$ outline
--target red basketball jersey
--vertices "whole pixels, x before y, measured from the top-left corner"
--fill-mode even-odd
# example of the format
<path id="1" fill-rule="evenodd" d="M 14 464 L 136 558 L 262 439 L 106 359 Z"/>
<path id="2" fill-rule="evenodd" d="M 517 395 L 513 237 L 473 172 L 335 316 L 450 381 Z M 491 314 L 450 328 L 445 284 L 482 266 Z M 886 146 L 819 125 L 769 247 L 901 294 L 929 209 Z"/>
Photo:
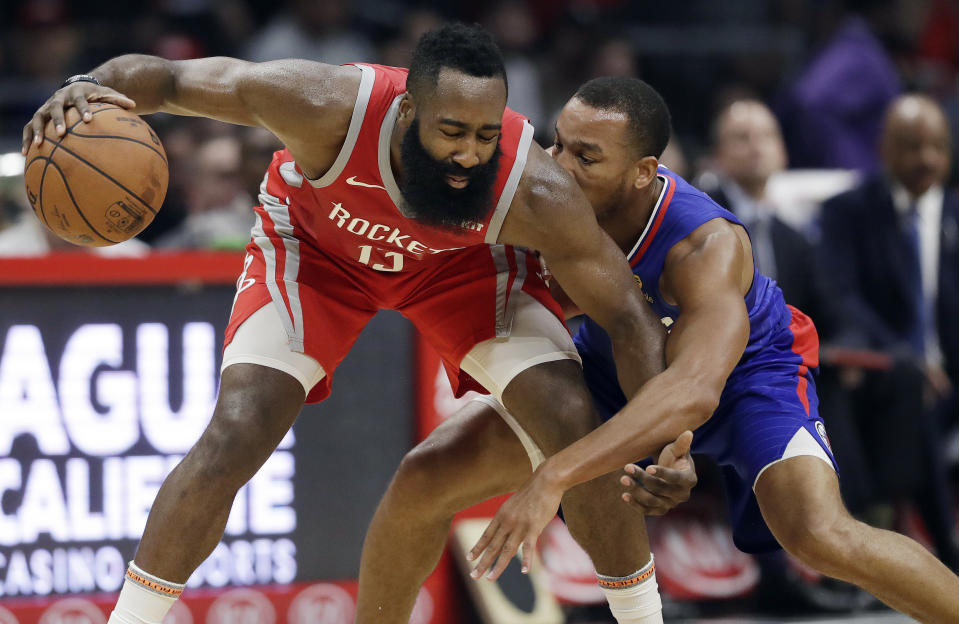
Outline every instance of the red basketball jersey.
<path id="1" fill-rule="evenodd" d="M 329 392 L 332 374 L 370 318 L 380 309 L 396 309 L 409 318 L 442 357 L 457 393 L 479 386 L 459 369 L 460 360 L 476 343 L 510 333 L 512 294 L 522 289 L 562 318 L 541 276 L 538 259 L 526 250 L 495 244 L 523 172 L 534 129 L 524 117 L 508 109 L 504 112 L 499 142 L 501 156 L 489 211 L 482 220 L 454 229 L 426 225 L 402 213 L 403 200 L 390 167 L 390 143 L 408 71 L 384 66 L 358 65 L 363 75 L 344 145 L 331 168 L 319 180 L 307 180 L 287 149 L 276 152 L 261 187 L 252 236 L 226 336 L 227 345 L 243 320 L 272 299 L 280 314 L 292 350 L 314 356 L 327 374 L 309 393 L 307 401 L 321 401 Z"/>
<path id="2" fill-rule="evenodd" d="M 404 203 L 390 166 L 390 140 L 395 124 L 400 100 L 405 91 L 407 70 L 377 65 L 357 65 L 363 73 L 352 119 L 344 144 L 332 167 L 318 181 L 304 177 L 287 149 L 275 153 L 260 200 L 275 223 L 290 223 L 293 237 L 317 246 L 322 252 L 346 261 L 358 262 L 383 273 L 415 271 L 420 259 L 476 244 L 495 243 L 523 171 L 534 129 L 524 117 L 508 109 L 504 112 L 499 143 L 502 154 L 490 209 L 483 220 L 452 229 L 425 225 L 403 214 Z"/>

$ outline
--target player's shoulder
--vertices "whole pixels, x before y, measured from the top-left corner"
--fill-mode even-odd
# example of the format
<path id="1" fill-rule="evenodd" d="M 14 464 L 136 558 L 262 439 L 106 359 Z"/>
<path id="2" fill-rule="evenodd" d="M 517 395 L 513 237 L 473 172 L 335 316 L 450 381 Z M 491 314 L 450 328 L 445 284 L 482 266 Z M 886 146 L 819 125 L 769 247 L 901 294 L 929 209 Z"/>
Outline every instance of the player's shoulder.
<path id="1" fill-rule="evenodd" d="M 350 112 L 355 103 L 363 73 L 357 66 L 334 65 L 303 59 L 283 59 L 271 61 L 247 64 L 242 74 L 236 78 L 241 96 L 249 100 L 272 102 L 272 112 L 295 116 L 293 119 L 309 115 L 311 110 L 317 113 L 322 111 L 324 115 L 334 115 L 338 111 Z"/>
<path id="2" fill-rule="evenodd" d="M 707 194 L 664 166 L 659 166 L 658 176 L 664 181 L 663 191 L 653 217 L 664 220 L 663 229 L 672 232 L 689 232 L 714 219 L 725 219 L 738 224 L 738 219 L 715 201 Z M 680 233 L 680 238 L 686 237 Z"/>
<path id="3" fill-rule="evenodd" d="M 589 205 L 574 179 L 551 158 L 542 147 L 532 141 L 526 161 L 500 235 L 500 242 L 533 247 L 529 239 L 539 239 L 540 235 L 546 235 L 551 228 L 555 232 L 563 223 L 569 223 L 578 213 L 589 209 Z"/>
<path id="4" fill-rule="evenodd" d="M 733 214 L 713 200 L 710 196 L 679 176 L 666 170 L 671 184 L 675 185 L 674 191 L 670 194 L 670 205 L 666 215 L 678 222 L 677 229 L 687 233 L 672 246 L 667 255 L 667 264 L 680 260 L 695 252 L 714 252 L 725 248 L 732 252 L 742 247 L 741 240 L 746 234 L 743 226 Z"/>
<path id="5" fill-rule="evenodd" d="M 405 90 L 405 86 L 409 70 L 406 68 L 384 65 L 380 64 L 356 62 L 357 63 L 351 63 L 347 66 L 360 67 L 365 67 L 374 71 L 377 76 L 401 87 Z"/>
<path id="6" fill-rule="evenodd" d="M 528 117 L 508 107 L 505 107 L 503 115 L 503 124 L 504 128 L 519 128 L 529 121 Z"/>
<path id="7" fill-rule="evenodd" d="M 303 169 L 312 177 L 318 172 L 326 171 L 331 165 L 346 137 L 361 89 L 364 72 L 359 67 L 348 65 L 331 65 L 303 59 L 285 59 L 254 64 L 248 71 L 241 89 L 243 97 L 257 102 L 258 113 L 265 126 L 281 139 Z"/>
<path id="8" fill-rule="evenodd" d="M 725 275 L 738 276 L 744 295 L 751 282 L 751 249 L 748 242 L 748 236 L 740 226 L 718 216 L 701 224 L 669 249 L 664 260 L 664 276 L 675 297 L 683 287 L 679 285 L 695 283 L 705 284 L 712 288 L 728 283 L 720 277 Z"/>
<path id="9" fill-rule="evenodd" d="M 688 242 L 696 246 L 703 246 L 707 244 L 721 244 L 732 243 L 738 239 L 738 235 L 737 231 L 743 227 L 720 216 L 717 216 L 704 222 L 691 231 L 689 235 L 683 240 Z"/>
<path id="10" fill-rule="evenodd" d="M 571 194 L 581 194 L 582 192 L 571 175 L 566 171 L 543 149 L 533 141 L 531 145 L 511 210 L 518 208 L 528 213 L 531 217 L 542 218 L 558 214 L 573 207 L 576 202 L 569 201 Z"/>

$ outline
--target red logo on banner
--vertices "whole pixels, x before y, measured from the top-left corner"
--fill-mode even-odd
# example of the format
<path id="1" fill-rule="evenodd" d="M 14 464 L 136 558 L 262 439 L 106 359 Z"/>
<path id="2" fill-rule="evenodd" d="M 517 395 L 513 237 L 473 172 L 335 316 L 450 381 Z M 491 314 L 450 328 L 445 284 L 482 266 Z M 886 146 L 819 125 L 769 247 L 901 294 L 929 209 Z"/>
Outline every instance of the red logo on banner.
<path id="1" fill-rule="evenodd" d="M 307 588 L 298 594 L 290 606 L 289 613 L 289 624 L 352 624 L 355 612 L 355 605 L 353 597 L 345 590 L 335 585 L 327 583 L 318 583 Z"/>
<path id="2" fill-rule="evenodd" d="M 752 557 L 738 550 L 735 546 L 728 526 L 720 520 L 696 517 L 675 511 L 661 521 L 649 524 L 651 546 L 655 555 L 657 579 L 661 588 L 675 598 L 709 599 L 728 598 L 743 595 L 755 587 L 759 579 L 759 566 Z"/>
<path id="3" fill-rule="evenodd" d="M 245 588 L 229 590 L 214 601 L 207 615 L 206 624 L 276 624 L 276 615 L 273 605 L 269 599 L 261 592 Z"/>
<path id="4" fill-rule="evenodd" d="M 54 603 L 40 618 L 39 624 L 106 624 L 106 618 L 101 610 L 91 601 L 77 598 L 68 598 Z"/>

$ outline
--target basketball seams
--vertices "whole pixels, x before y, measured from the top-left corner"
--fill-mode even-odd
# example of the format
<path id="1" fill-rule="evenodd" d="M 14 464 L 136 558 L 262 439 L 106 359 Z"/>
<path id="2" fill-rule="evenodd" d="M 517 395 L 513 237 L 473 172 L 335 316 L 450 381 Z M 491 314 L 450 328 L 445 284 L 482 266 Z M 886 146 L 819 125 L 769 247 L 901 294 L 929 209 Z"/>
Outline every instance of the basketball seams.
<path id="1" fill-rule="evenodd" d="M 39 156 L 34 159 L 41 158 L 47 161 L 41 174 L 40 183 L 40 189 L 38 194 L 37 201 L 40 207 L 40 216 L 47 227 L 50 228 L 48 219 L 46 217 L 42 199 L 43 195 L 44 182 L 48 168 L 53 161 L 53 156 L 60 145 L 58 141 L 53 141 L 54 147 L 46 157 Z M 91 115 L 95 115 L 101 112 L 108 110 L 119 109 L 124 110 L 117 106 L 104 105 L 104 107 L 91 112 Z M 83 118 L 81 114 L 78 121 L 71 125 L 66 132 L 70 133 L 79 124 L 83 122 Z M 60 174 L 66 183 L 66 180 L 61 169 Z"/>
<path id="2" fill-rule="evenodd" d="M 61 143 L 49 138 L 45 137 L 45 140 L 49 140 L 55 143 L 66 152 L 86 165 L 113 183 L 134 198 L 150 211 L 154 216 L 158 214 L 158 211 L 154 209 L 138 195 L 132 191 L 116 179 L 89 161 Z"/>
<path id="3" fill-rule="evenodd" d="M 37 156 L 29 162 L 32 163 L 37 160 L 44 160 L 46 164 L 45 164 L 40 176 L 39 189 L 36 202 L 39 206 L 40 215 L 39 215 L 46 227 L 50 228 L 49 222 L 45 214 L 45 210 L 43 204 L 43 195 L 44 183 L 47 171 L 52 160 L 49 156 Z M 24 169 L 24 174 L 26 177 L 26 172 L 29 164 Z"/>
<path id="4" fill-rule="evenodd" d="M 137 143 L 146 147 L 154 152 L 163 160 L 164 164 L 168 166 L 168 162 L 164 154 L 151 145 L 143 141 L 129 137 L 114 135 L 103 135 L 83 134 L 73 131 L 83 121 L 82 118 L 68 128 L 67 133 L 77 137 L 86 138 L 113 138 Z M 106 108 L 100 108 L 90 113 L 93 115 L 110 110 L 118 110 L 122 112 L 128 112 L 127 110 L 115 105 L 104 105 Z M 148 133 L 150 132 L 148 126 Z"/>
<path id="5" fill-rule="evenodd" d="M 72 192 L 69 182 L 60 165 L 48 157 L 49 161 L 47 167 L 51 166 L 55 168 L 60 176 L 66 191 L 77 213 L 92 232 L 105 241 L 111 244 L 115 244 L 123 241 L 117 241 L 110 239 L 103 235 L 93 226 L 80 209 L 78 204 Z"/>
<path id="6" fill-rule="evenodd" d="M 162 159 L 164 163 L 168 165 L 166 158 L 163 153 L 162 153 L 153 146 L 141 140 L 130 137 L 115 135 L 80 134 L 71 130 L 67 133 L 80 138 L 105 139 L 115 139 L 137 143 L 149 149 L 158 155 Z"/>
<path id="7" fill-rule="evenodd" d="M 167 187 L 169 162 L 151 127 L 146 125 L 133 114 L 125 117 L 125 110 L 117 106 L 93 102 L 90 111 L 93 116 L 109 110 L 117 111 L 92 124 L 89 132 L 81 132 L 77 128 L 86 121 L 71 109 L 66 117 L 68 127 L 63 136 L 58 136 L 49 123 L 41 136 L 47 143 L 30 149 L 24 170 L 35 212 L 45 227 L 71 243 L 89 246 L 98 246 L 115 244 L 133 237 L 149 224 L 158 213 Z M 80 139 L 119 139 L 125 143 L 98 143 Z M 98 206 L 114 201 L 101 215 Z M 70 206 L 79 217 L 68 215 Z M 107 237 L 113 233 L 120 238 Z M 71 134 L 76 139 L 66 139 Z"/>

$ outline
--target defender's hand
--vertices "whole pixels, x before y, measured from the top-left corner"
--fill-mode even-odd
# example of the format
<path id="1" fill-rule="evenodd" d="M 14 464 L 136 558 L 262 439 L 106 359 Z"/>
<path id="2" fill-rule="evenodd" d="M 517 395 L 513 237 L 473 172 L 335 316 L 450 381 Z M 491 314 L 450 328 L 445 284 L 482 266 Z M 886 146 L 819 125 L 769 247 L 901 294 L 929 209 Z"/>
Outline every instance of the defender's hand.
<path id="1" fill-rule="evenodd" d="M 693 435 L 691 431 L 686 431 L 661 451 L 657 464 L 649 466 L 644 470 L 633 464 L 625 466 L 626 475 L 622 476 L 620 482 L 627 487 L 621 498 L 633 508 L 644 515 L 657 516 L 664 515 L 670 510 L 688 499 L 691 491 L 697 482 L 695 467 L 690 451 Z"/>
<path id="2" fill-rule="evenodd" d="M 489 580 L 497 580 L 522 545 L 522 573 L 528 573 L 539 535 L 556 514 L 564 492 L 559 487 L 545 482 L 535 474 L 527 483 L 503 504 L 476 544 L 466 557 L 471 561 L 483 555 L 470 575 L 476 580 L 486 572 Z"/>
<path id="3" fill-rule="evenodd" d="M 24 126 L 21 151 L 25 156 L 31 143 L 38 146 L 43 142 L 44 128 L 49 120 L 53 121 L 55 127 L 54 132 L 58 138 L 67 132 L 64 118 L 66 109 L 76 107 L 83 121 L 88 123 L 93 117 L 88 107 L 88 102 L 104 102 L 114 104 L 126 109 L 135 108 L 135 101 L 107 87 L 84 81 L 78 81 L 57 90 L 37 111 L 29 122 Z"/>

